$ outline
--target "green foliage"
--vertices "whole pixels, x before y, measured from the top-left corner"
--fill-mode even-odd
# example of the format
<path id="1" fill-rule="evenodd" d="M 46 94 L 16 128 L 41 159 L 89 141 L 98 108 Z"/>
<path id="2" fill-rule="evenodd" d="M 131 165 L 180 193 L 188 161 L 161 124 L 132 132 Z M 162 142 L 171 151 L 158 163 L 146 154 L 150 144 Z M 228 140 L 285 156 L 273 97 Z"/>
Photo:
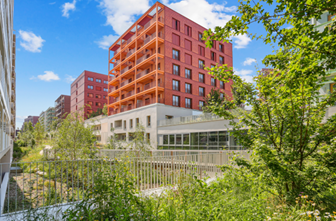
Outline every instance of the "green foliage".
<path id="1" fill-rule="evenodd" d="M 36 126 L 35 124 L 35 129 L 34 133 L 35 139 L 37 142 L 37 144 L 41 144 L 40 143 L 43 139 L 45 136 L 45 134 L 44 125 L 41 125 L 40 122 L 37 122 Z"/>
<path id="2" fill-rule="evenodd" d="M 99 108 L 98 107 L 97 111 L 93 112 L 89 115 L 88 116 L 88 120 L 90 118 L 94 118 L 95 117 L 103 114 L 103 109 Z"/>
<path id="3" fill-rule="evenodd" d="M 27 123 L 26 121 L 23 126 L 23 129 L 19 136 L 22 141 L 24 142 L 25 146 L 34 147 L 35 143 L 34 130 L 34 128 L 31 122 Z"/>
<path id="4" fill-rule="evenodd" d="M 80 158 L 81 159 L 86 159 L 94 157 L 96 151 L 93 149 L 93 145 L 97 138 L 93 135 L 93 131 L 91 127 L 86 127 L 83 119 L 78 112 L 70 114 L 60 123 L 54 136 L 54 147 L 56 151 L 56 155 L 61 159 L 65 160 L 76 159 Z"/>
<path id="5" fill-rule="evenodd" d="M 103 115 L 106 116 L 108 115 L 108 108 L 106 104 L 104 104 L 104 106 L 102 110 Z"/>
<path id="6" fill-rule="evenodd" d="M 336 120 L 335 115 L 326 120 L 324 118 L 328 107 L 333 106 L 336 100 L 336 92 L 323 96 L 319 92 L 327 75 L 327 70 L 336 68 L 334 50 L 335 52 L 336 23 L 331 24 L 321 32 L 316 31 L 310 23 L 312 17 L 319 19 L 327 9 L 333 15 L 336 11 L 336 6 L 334 1 L 321 2 L 316 0 L 310 1 L 296 1 L 289 3 L 283 0 L 276 1 L 262 0 L 256 4 L 250 1 L 240 1 L 239 11 L 241 16 L 235 16 L 223 27 L 216 27 L 215 31 L 207 30 L 203 38 L 208 39 L 207 46 L 212 47 L 212 40 L 220 40 L 227 41 L 230 37 L 242 34 L 249 34 L 250 23 L 262 23 L 267 35 L 256 37 L 263 40 L 266 44 L 276 44 L 279 48 L 274 54 L 266 56 L 263 62 L 266 66 L 271 65 L 275 70 L 266 75 L 260 75 L 255 78 L 255 84 L 247 83 L 234 73 L 232 69 L 226 65 L 210 69 L 210 73 L 217 79 L 227 82 L 232 80 L 240 99 L 234 99 L 229 109 L 237 109 L 237 112 L 228 111 L 227 108 L 214 103 L 208 108 L 213 113 L 231 120 L 231 124 L 234 128 L 233 133 L 243 145 L 253 150 L 251 161 L 237 159 L 236 163 L 242 168 L 247 169 L 249 173 L 263 181 L 265 190 L 292 204 L 300 192 L 309 193 L 313 200 L 321 201 L 327 206 L 336 205 L 336 197 L 329 194 L 336 179 L 336 144 L 334 127 Z M 249 106 L 251 111 L 239 110 L 241 101 Z M 248 128 L 247 134 L 242 132 L 242 128 Z M 268 13 L 269 5 L 275 10 Z"/>

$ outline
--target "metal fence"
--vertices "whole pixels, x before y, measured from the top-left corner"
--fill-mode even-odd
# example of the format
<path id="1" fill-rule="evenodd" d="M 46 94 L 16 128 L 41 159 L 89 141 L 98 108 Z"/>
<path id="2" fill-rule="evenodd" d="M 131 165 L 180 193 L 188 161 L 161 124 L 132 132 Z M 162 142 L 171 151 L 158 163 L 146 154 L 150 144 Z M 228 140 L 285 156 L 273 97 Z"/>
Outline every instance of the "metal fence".
<path id="1" fill-rule="evenodd" d="M 118 156 L 119 159 L 108 158 L 95 160 L 51 161 L 23 163 L 13 163 L 11 166 L 17 169 L 10 173 L 9 181 L 5 195 L 0 197 L 5 197 L 4 203 L 0 202 L 1 214 L 11 213 L 26 210 L 69 203 L 77 202 L 83 199 L 88 191 L 94 186 L 98 175 L 103 171 L 107 171 L 112 174 L 120 173 L 125 174 L 125 170 L 134 177 L 134 184 L 136 189 L 140 191 L 144 191 L 176 184 L 183 177 L 189 174 L 195 175 L 201 178 L 205 176 L 214 177 L 222 175 L 219 165 L 230 164 L 230 157 L 235 153 L 231 152 L 205 152 L 193 154 L 192 152 L 184 153 L 177 151 L 173 154 L 167 152 L 159 151 L 151 155 L 137 157 L 135 152 L 124 152 Z M 248 152 L 240 152 L 241 155 L 248 158 Z M 0 164 L 0 169 L 10 166 L 8 164 Z"/>

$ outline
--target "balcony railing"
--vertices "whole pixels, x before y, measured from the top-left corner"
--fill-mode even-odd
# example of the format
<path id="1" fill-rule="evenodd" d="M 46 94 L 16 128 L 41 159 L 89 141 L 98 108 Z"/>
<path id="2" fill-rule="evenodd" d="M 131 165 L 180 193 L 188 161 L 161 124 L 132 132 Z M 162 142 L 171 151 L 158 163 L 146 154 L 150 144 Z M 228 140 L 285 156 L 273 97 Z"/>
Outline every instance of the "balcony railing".
<path id="1" fill-rule="evenodd" d="M 119 88 L 113 87 L 111 87 L 110 89 L 110 93 L 115 91 Z"/>
<path id="2" fill-rule="evenodd" d="M 152 53 L 149 51 L 145 53 L 144 56 L 140 57 L 142 58 L 137 59 L 136 63 L 137 65 L 143 61 L 147 59 L 156 52 Z"/>
<path id="3" fill-rule="evenodd" d="M 146 75 L 155 70 L 153 69 L 147 69 L 145 70 L 140 72 L 136 75 L 136 79 L 141 78 L 141 77 Z"/>
<path id="4" fill-rule="evenodd" d="M 127 40 L 127 44 L 131 43 L 135 38 L 137 36 L 134 35 Z"/>
<path id="5" fill-rule="evenodd" d="M 120 113 L 126 111 L 134 109 L 134 106 L 132 105 L 129 105 L 121 107 L 120 112 Z"/>
<path id="6" fill-rule="evenodd" d="M 129 65 L 123 69 L 122 69 L 120 73 L 122 74 L 133 68 L 134 63 L 132 62 L 126 62 L 125 65 Z"/>
<path id="7" fill-rule="evenodd" d="M 127 54 L 126 53 L 126 58 L 127 58 L 133 54 L 134 54 L 135 50 L 135 48 L 134 48 L 130 50 L 129 50 Z"/>
<path id="8" fill-rule="evenodd" d="M 125 98 L 132 96 L 135 94 L 135 90 L 131 90 L 133 91 L 130 91 L 125 94 Z"/>
<path id="9" fill-rule="evenodd" d="M 138 99 L 137 103 L 137 108 L 152 104 L 156 103 L 156 98 L 147 98 L 149 99 L 145 99 L 143 102 L 143 100 L 139 101 Z M 164 98 L 158 98 L 158 103 L 164 103 Z"/>

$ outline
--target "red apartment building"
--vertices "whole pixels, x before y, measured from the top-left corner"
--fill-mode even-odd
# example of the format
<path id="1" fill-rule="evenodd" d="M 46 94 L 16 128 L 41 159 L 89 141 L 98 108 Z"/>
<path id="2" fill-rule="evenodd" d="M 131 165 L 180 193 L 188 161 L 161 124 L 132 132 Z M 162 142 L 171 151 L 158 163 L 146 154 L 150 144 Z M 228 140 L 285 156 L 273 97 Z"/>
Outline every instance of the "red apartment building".
<path id="1" fill-rule="evenodd" d="M 108 76 L 106 75 L 85 70 L 71 85 L 71 113 L 75 112 L 83 108 L 84 114 L 84 118 L 87 119 L 87 116 L 93 112 L 95 112 L 99 109 L 103 109 L 104 106 L 107 102 L 108 80 Z M 88 106 L 90 104 L 91 108 Z"/>
<path id="2" fill-rule="evenodd" d="M 212 49 L 206 48 L 205 42 L 201 38 L 205 28 L 158 2 L 157 2 L 132 25 L 109 49 L 109 115 L 115 114 L 153 103 L 162 103 L 166 105 L 170 105 L 199 110 L 204 103 L 204 97 L 210 92 L 211 88 L 220 89 L 222 93 L 231 96 L 231 86 L 232 82 L 227 83 L 221 82 L 213 78 L 204 70 L 204 66 L 210 67 L 213 65 L 227 64 L 232 67 L 232 44 L 214 41 L 214 46 Z"/>
<path id="3" fill-rule="evenodd" d="M 71 113 L 70 112 L 70 101 L 71 97 L 67 95 L 62 95 L 58 97 L 55 102 L 55 114 L 57 118 L 62 119 L 66 118 L 67 114 Z"/>

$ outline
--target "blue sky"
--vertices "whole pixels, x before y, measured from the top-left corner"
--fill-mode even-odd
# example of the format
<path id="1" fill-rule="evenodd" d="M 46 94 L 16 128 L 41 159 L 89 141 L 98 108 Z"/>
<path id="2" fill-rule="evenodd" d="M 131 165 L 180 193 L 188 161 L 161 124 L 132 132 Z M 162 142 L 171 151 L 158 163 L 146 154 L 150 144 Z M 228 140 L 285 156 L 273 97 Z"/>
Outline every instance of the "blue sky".
<path id="1" fill-rule="evenodd" d="M 14 28 L 17 35 L 16 69 L 17 79 L 17 127 L 21 127 L 24 118 L 29 115 L 38 115 L 49 107 L 54 106 L 54 102 L 60 94 L 70 95 L 70 83 L 85 70 L 107 74 L 108 64 L 108 52 L 107 47 L 113 43 L 125 30 L 156 1 L 149 0 L 30 0 L 28 1 L 15 1 L 14 12 Z M 225 1 L 207 0 L 160 0 L 166 5 L 207 28 L 212 28 L 216 26 L 223 26 L 235 12 L 238 5 L 238 0 Z M 241 36 L 233 39 L 233 65 L 235 70 L 249 82 L 255 74 L 255 58 L 260 67 L 262 58 L 271 52 L 271 48 L 264 45 L 262 41 L 253 41 L 247 36 Z M 251 28 L 253 33 L 262 33 L 262 29 L 259 25 Z"/>

